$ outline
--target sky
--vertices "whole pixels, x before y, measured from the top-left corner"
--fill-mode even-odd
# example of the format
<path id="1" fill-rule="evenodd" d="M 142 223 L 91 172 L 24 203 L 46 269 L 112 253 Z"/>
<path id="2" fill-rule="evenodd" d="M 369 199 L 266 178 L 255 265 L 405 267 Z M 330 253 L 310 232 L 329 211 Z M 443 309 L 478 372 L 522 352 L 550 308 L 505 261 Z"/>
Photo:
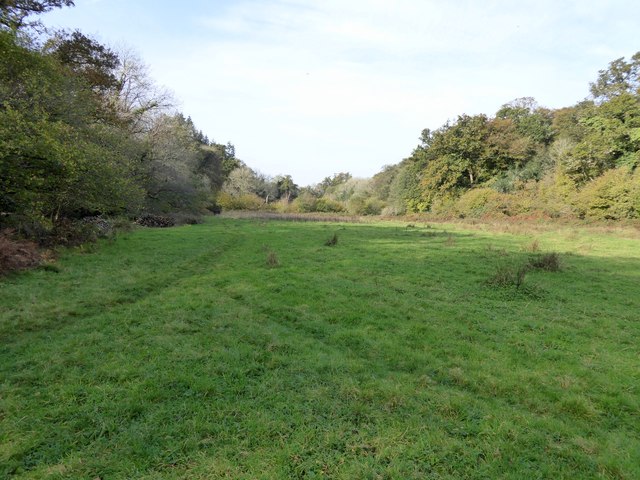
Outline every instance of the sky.
<path id="1" fill-rule="evenodd" d="M 156 83 L 171 90 L 181 111 L 192 118 L 197 127 L 217 143 L 234 143 L 237 156 L 253 169 L 268 175 L 290 174 L 298 185 L 312 185 L 337 172 L 349 172 L 356 177 L 370 177 L 387 165 L 396 164 L 412 153 L 424 128 L 436 129 L 463 113 L 493 115 L 503 104 L 520 97 L 534 97 L 541 106 L 556 108 L 573 105 L 589 95 L 589 84 L 613 59 L 632 56 L 640 47 L 640 3 L 636 0 L 267 0 L 171 0 L 75 0 L 76 7 L 55 10 L 40 17 L 48 27 L 78 29 L 115 49 L 132 48 L 146 63 Z"/>

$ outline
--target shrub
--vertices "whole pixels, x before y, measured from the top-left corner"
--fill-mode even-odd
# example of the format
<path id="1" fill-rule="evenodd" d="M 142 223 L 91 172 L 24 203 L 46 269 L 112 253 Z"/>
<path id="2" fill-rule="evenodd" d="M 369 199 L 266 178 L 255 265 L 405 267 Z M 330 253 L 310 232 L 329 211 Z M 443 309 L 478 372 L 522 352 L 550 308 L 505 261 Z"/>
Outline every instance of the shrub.
<path id="1" fill-rule="evenodd" d="M 573 204 L 577 193 L 575 183 L 565 174 L 559 169 L 554 170 L 556 171 L 551 172 L 538 183 L 535 201 L 537 210 L 552 218 L 567 217 L 575 217 L 575 213 L 572 204 Z"/>
<path id="2" fill-rule="evenodd" d="M 638 218 L 640 214 L 638 208 L 640 193 L 640 176 L 632 175 L 626 167 L 609 170 L 594 180 L 588 183 L 579 193 L 577 197 L 576 209 L 581 217 L 597 220 L 617 220 L 627 218 Z"/>
<path id="3" fill-rule="evenodd" d="M 549 271 L 557 271 L 561 270 L 561 263 L 560 254 L 553 252 L 549 253 L 538 255 L 530 259 L 529 264 L 532 268 L 544 270 Z"/>
<path id="4" fill-rule="evenodd" d="M 347 211 L 342 203 L 328 198 L 321 198 L 317 200 L 315 207 L 315 212 L 333 213 L 337 213 L 344 212 Z"/>
<path id="5" fill-rule="evenodd" d="M 507 209 L 505 203 L 504 195 L 490 188 L 474 188 L 464 193 L 455 203 L 455 210 L 458 215 L 462 217 L 479 217 L 489 213 L 505 213 Z"/>
<path id="6" fill-rule="evenodd" d="M 221 192 L 217 199 L 217 203 L 223 210 L 260 210 L 264 203 L 263 199 L 254 194 L 250 194 L 232 195 L 226 192 Z"/>
<path id="7" fill-rule="evenodd" d="M 384 206 L 384 203 L 378 199 L 369 197 L 367 198 L 360 196 L 356 196 L 349 199 L 347 211 L 352 214 L 357 215 L 380 215 Z"/>
<path id="8" fill-rule="evenodd" d="M 100 227 L 99 227 L 91 221 L 85 222 L 82 220 L 72 220 L 65 218 L 55 222 L 52 229 L 47 236 L 40 242 L 44 246 L 53 246 L 57 245 L 72 246 L 76 246 L 97 241 L 102 236 Z"/>
<path id="9" fill-rule="evenodd" d="M 524 283 L 525 277 L 530 268 L 528 264 L 521 265 L 503 265 L 499 266 L 493 276 L 487 280 L 487 284 L 499 287 L 506 287 L 515 286 L 518 290 Z"/>
<path id="10" fill-rule="evenodd" d="M 299 213 L 305 213 L 314 212 L 318 210 L 316 210 L 318 199 L 309 193 L 305 192 L 295 199 L 291 204 L 292 211 Z"/>
<path id="11" fill-rule="evenodd" d="M 16 239 L 12 230 L 5 230 L 0 233 L 0 275 L 4 275 L 10 272 L 34 267 L 40 264 L 41 260 L 41 256 L 38 250 L 36 243 L 31 241 Z"/>

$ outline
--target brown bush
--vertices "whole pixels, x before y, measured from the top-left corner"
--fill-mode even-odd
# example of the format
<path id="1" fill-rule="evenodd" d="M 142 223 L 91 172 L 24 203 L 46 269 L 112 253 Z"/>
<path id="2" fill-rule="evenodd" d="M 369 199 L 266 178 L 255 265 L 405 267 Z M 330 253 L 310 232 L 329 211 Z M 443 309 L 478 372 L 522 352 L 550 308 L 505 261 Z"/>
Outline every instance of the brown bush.
<path id="1" fill-rule="evenodd" d="M 6 230 L 0 233 L 0 275 L 4 275 L 10 272 L 35 267 L 41 262 L 41 256 L 38 250 L 36 243 L 29 241 L 13 238 L 14 232 L 10 230 Z"/>
<path id="2" fill-rule="evenodd" d="M 532 268 L 555 272 L 561 270 L 561 261 L 560 256 L 557 252 L 547 253 L 538 255 L 530 259 L 529 263 Z"/>

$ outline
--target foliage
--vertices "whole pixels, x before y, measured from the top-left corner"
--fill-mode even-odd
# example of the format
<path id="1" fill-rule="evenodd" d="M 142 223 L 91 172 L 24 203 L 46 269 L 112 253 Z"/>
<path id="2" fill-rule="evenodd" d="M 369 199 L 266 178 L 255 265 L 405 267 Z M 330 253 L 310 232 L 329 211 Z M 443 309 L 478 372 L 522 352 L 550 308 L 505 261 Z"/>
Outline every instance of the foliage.
<path id="1" fill-rule="evenodd" d="M 299 193 L 299 187 L 294 182 L 291 175 L 284 175 L 276 178 L 276 181 L 278 196 L 279 199 L 283 199 L 287 203 L 294 199 Z"/>
<path id="2" fill-rule="evenodd" d="M 229 175 L 240 164 L 233 146 L 214 143 L 195 126 L 190 118 L 176 112 L 169 113 L 170 97 L 155 87 L 143 63 L 131 51 L 117 52 L 78 31 L 56 33 L 45 42 L 41 50 L 23 46 L 28 44 L 9 31 L 0 31 L 0 226 L 9 225 L 28 231 L 20 225 L 38 225 L 46 229 L 86 216 L 105 215 L 124 215 L 135 218 L 141 211 L 168 214 L 184 213 L 194 216 L 214 206 L 215 197 Z M 53 8 L 55 2 L 4 2 L 3 13 L 18 7 L 37 12 Z"/>
<path id="3" fill-rule="evenodd" d="M 383 201 L 382 210 L 388 214 L 428 211 L 436 215 L 453 216 L 518 215 L 535 213 L 552 216 L 581 216 L 604 219 L 636 218 L 636 213 L 631 208 L 634 189 L 626 186 L 628 179 L 622 179 L 618 190 L 604 186 L 609 180 L 597 180 L 610 171 L 624 167 L 634 170 L 640 167 L 640 93 L 638 83 L 639 51 L 629 62 L 619 59 L 611 63 L 608 70 L 601 71 L 598 80 L 592 86 L 593 100 L 585 100 L 571 107 L 552 110 L 540 106 L 530 97 L 519 98 L 503 105 L 493 118 L 482 115 L 461 115 L 436 130 L 423 129 L 419 144 L 409 158 L 394 166 L 384 168 L 372 181 L 373 186 L 367 196 Z M 361 197 L 351 201 L 359 211 L 364 202 Z M 619 209 L 613 208 L 615 194 L 620 196 Z M 592 200 L 595 195 L 604 206 L 598 207 Z"/>
<path id="4" fill-rule="evenodd" d="M 217 203 L 225 210 L 259 210 L 265 205 L 262 199 L 256 195 L 251 193 L 235 196 L 222 191 L 217 197 Z"/>
<path id="5" fill-rule="evenodd" d="M 61 64 L 66 66 L 87 82 L 97 93 L 104 94 L 118 86 L 118 80 L 114 72 L 121 62 L 117 54 L 95 40 L 87 36 L 78 30 L 71 32 L 58 32 L 46 42 L 44 49 L 45 53 L 52 56 Z"/>
<path id="6" fill-rule="evenodd" d="M 136 168 L 131 154 L 138 151 L 138 143 L 126 132 L 94 121 L 94 102 L 81 81 L 68 75 L 51 59 L 17 46 L 10 35 L 0 32 L 0 48 L 3 52 L 0 68 L 1 85 L 0 90 L 0 175 L 1 180 L 0 209 L 5 215 L 42 219 L 100 213 L 118 213 L 139 207 L 142 196 L 141 188 L 134 179 Z"/>
<path id="7" fill-rule="evenodd" d="M 580 215 L 586 218 L 598 220 L 616 220 L 632 218 L 640 218 L 640 175 L 631 173 L 628 168 L 623 167 L 609 170 L 582 189 L 577 196 L 576 208 Z"/>
<path id="8" fill-rule="evenodd" d="M 479 217 L 485 214 L 496 212 L 500 212 L 505 213 L 507 208 L 505 204 L 505 195 L 498 192 L 490 188 L 477 188 L 469 190 L 462 195 L 457 200 L 455 204 L 455 208 L 459 216 L 464 217 Z"/>
<path id="9" fill-rule="evenodd" d="M 26 21 L 29 16 L 45 13 L 53 9 L 65 6 L 74 6 L 74 0 L 2 0 L 0 3 L 0 29 L 8 29 L 14 32 L 21 28 L 39 26 L 39 21 Z"/>
<path id="10" fill-rule="evenodd" d="M 593 97 L 601 102 L 607 101 L 618 96 L 629 94 L 636 96 L 640 94 L 640 52 L 636 52 L 631 58 L 629 62 L 625 61 L 624 57 L 616 59 L 610 63 L 608 69 L 599 71 L 598 79 L 590 85 L 590 91 Z"/>

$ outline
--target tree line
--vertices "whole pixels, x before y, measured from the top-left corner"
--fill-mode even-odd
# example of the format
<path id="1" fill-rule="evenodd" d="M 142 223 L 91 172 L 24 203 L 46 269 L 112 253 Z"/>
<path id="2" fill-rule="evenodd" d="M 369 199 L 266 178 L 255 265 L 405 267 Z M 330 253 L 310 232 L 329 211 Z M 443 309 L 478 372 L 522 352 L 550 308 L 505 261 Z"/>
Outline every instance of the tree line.
<path id="1" fill-rule="evenodd" d="M 611 220 L 640 218 L 640 62 L 640 51 L 627 60 L 620 58 L 610 63 L 590 86 L 590 97 L 570 107 L 555 109 L 543 108 L 531 97 L 518 98 L 501 106 L 493 116 L 463 114 L 435 130 L 423 129 L 418 145 L 409 157 L 396 164 L 387 166 L 370 179 L 355 179 L 345 172 L 328 177 L 319 185 L 305 189 L 297 200 L 299 211 L 342 211 L 354 214 L 378 214 L 393 215 L 424 212 L 445 217 L 518 216 L 566 217 Z"/>
<path id="2" fill-rule="evenodd" d="M 397 215 L 426 212 L 443 217 L 517 216 L 562 217 L 614 220 L 640 218 L 640 59 L 640 51 L 627 60 L 620 58 L 610 63 L 590 86 L 590 97 L 572 106 L 556 109 L 543 108 L 531 97 L 518 98 L 501 106 L 493 116 L 462 114 L 435 130 L 423 129 L 418 145 L 409 157 L 396 164 L 385 167 L 370 179 L 356 179 L 345 171 L 327 177 L 318 185 L 295 189 L 295 201 L 268 205 L 270 196 L 260 175 L 247 167 L 234 173 L 246 180 L 240 183 L 233 173 L 228 182 L 235 186 L 228 191 L 227 202 L 237 208 L 265 208 L 299 212 L 344 212 L 356 215 Z"/>
<path id="3" fill-rule="evenodd" d="M 425 212 L 446 217 L 513 216 L 573 217 L 616 220 L 640 216 L 640 53 L 611 62 L 590 86 L 590 96 L 573 106 L 548 110 L 528 96 L 503 104 L 494 115 L 460 115 L 435 130 L 424 129 L 413 152 L 401 162 L 387 166 L 369 179 L 354 178 L 347 172 L 336 173 L 315 185 L 299 187 L 290 175 L 269 176 L 252 169 L 236 157 L 234 145 L 213 142 L 188 117 L 173 108 L 171 95 L 154 84 L 143 62 L 129 50 L 115 51 L 78 31 L 45 32 L 36 15 L 54 8 L 74 5 L 72 0 L 2 0 L 0 8 L 0 228 L 33 225 L 50 229 L 62 220 L 99 215 L 135 217 L 143 212 L 157 214 L 180 213 L 199 214 L 220 209 L 259 209 L 300 212 L 343 212 L 359 215 L 396 215 Z"/>
<path id="4" fill-rule="evenodd" d="M 216 196 L 232 171 L 241 165 L 233 145 L 216 143 L 197 128 L 189 117 L 174 109 L 172 96 L 153 82 L 144 63 L 130 50 L 116 51 L 77 30 L 49 32 L 32 16 L 54 8 L 73 5 L 72 0 L 3 0 L 0 7 L 0 226 L 21 229 L 50 229 L 62 221 L 98 215 L 134 217 L 142 213 L 166 214 L 179 212 L 197 214 L 216 208 Z"/>

